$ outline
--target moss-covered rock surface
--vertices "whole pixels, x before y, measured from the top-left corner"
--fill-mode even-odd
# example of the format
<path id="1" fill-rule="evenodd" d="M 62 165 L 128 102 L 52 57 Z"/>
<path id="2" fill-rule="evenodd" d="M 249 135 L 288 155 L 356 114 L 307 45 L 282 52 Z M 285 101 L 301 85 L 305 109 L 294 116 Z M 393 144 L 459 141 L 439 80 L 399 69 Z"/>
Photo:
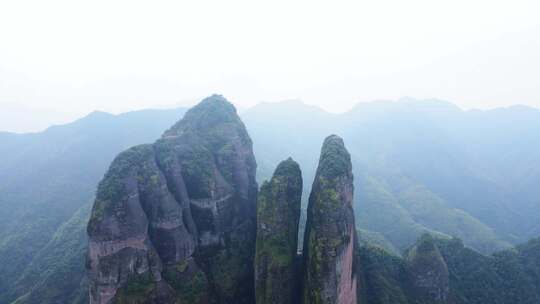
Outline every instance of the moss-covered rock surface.
<path id="1" fill-rule="evenodd" d="M 257 221 L 257 234 L 255 266 L 256 304 L 298 303 L 299 298 L 299 280 L 297 263 L 298 231 L 301 207 L 302 179 L 300 168 L 296 162 L 289 158 L 278 165 L 271 180 L 264 183 L 260 190 L 258 198 Z"/>
<path id="2" fill-rule="evenodd" d="M 99 186 L 88 228 L 89 241 L 88 258 L 90 303 L 254 303 L 253 264 L 255 246 L 257 185 L 255 179 L 256 165 L 252 150 L 252 142 L 233 105 L 218 94 L 205 99 L 186 113 L 183 119 L 170 128 L 155 144 L 134 147 L 117 156 Z"/>
<path id="3" fill-rule="evenodd" d="M 357 302 L 357 278 L 355 266 L 358 262 L 356 253 L 357 241 L 354 217 L 352 205 L 353 193 L 353 181 L 351 159 L 340 137 L 333 135 L 326 138 L 323 144 L 318 168 L 309 199 L 306 229 L 304 240 L 304 278 L 303 299 L 306 304 L 314 303 L 318 304 L 329 303 L 351 304 Z"/>

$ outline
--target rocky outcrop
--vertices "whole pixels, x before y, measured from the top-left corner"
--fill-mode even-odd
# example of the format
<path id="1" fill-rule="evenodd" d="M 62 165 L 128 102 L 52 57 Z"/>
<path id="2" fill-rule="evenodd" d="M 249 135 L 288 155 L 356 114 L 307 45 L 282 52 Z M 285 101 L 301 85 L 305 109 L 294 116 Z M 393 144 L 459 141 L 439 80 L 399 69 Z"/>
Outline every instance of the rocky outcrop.
<path id="1" fill-rule="evenodd" d="M 253 261 L 255 246 L 255 234 L 257 185 L 255 179 L 256 164 L 252 150 L 252 143 L 233 106 L 222 97 L 215 95 L 204 100 L 185 114 L 184 118 L 171 128 L 154 144 L 134 147 L 117 156 L 99 186 L 88 229 L 89 240 L 88 261 L 90 284 L 90 303 L 253 303 Z"/>
<path id="2" fill-rule="evenodd" d="M 299 219 L 300 219 L 302 187 L 302 178 L 300 168 L 296 162 L 289 158 L 278 165 L 271 180 L 264 183 L 259 191 L 257 211 L 257 234 L 255 264 L 255 288 L 257 304 L 273 304 L 298 303 L 298 278 L 296 263 Z"/>
<path id="3" fill-rule="evenodd" d="M 447 265 L 437 246 L 434 241 L 433 237 L 425 233 L 409 251 L 407 255 L 406 260 L 408 266 L 409 280 L 412 286 L 411 290 L 414 294 L 414 298 L 423 300 L 426 303 L 449 303 L 450 286 L 449 285 L 449 273 Z"/>
<path id="4" fill-rule="evenodd" d="M 353 195 L 353 183 L 352 168 L 350 156 L 344 145 L 343 140 L 337 136 L 333 135 L 325 139 L 322 149 L 318 167 L 309 200 L 306 229 L 304 240 L 304 284 L 303 295 L 304 303 L 353 304 L 357 303 L 356 247 L 357 241 L 352 203 Z"/>

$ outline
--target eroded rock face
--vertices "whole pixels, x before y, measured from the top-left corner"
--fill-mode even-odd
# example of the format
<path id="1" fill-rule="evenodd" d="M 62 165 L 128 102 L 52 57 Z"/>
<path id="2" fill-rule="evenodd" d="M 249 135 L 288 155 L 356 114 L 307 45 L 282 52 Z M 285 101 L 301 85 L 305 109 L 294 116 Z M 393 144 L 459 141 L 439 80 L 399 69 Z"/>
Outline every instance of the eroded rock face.
<path id="1" fill-rule="evenodd" d="M 409 279 L 416 298 L 424 300 L 427 303 L 449 303 L 449 295 L 450 291 L 449 280 L 449 272 L 446 263 L 433 239 L 429 234 L 424 234 L 408 252 L 406 259 L 408 265 Z"/>
<path id="2" fill-rule="evenodd" d="M 233 106 L 222 97 L 215 95 L 204 100 L 185 114 L 184 118 L 171 128 L 154 144 L 134 147 L 122 153 L 116 158 L 99 186 L 90 222 L 88 226 L 89 242 L 88 262 L 90 282 L 90 303 L 253 303 L 253 259 L 254 255 L 257 185 L 255 179 L 256 164 L 252 150 L 252 143 Z"/>
<path id="3" fill-rule="evenodd" d="M 299 297 L 299 278 L 296 265 L 298 230 L 301 209 L 302 179 L 300 168 L 296 162 L 289 158 L 278 165 L 271 180 L 264 183 L 259 191 L 257 214 L 257 236 L 255 266 L 255 287 L 257 304 L 273 304 L 298 303 Z"/>
<path id="4" fill-rule="evenodd" d="M 306 229 L 304 240 L 304 284 L 303 295 L 304 303 L 353 304 L 357 303 L 356 247 L 357 241 L 352 205 L 353 191 L 353 181 L 351 160 L 342 139 L 337 136 L 333 135 L 325 139 L 322 149 L 318 167 L 309 200 Z"/>

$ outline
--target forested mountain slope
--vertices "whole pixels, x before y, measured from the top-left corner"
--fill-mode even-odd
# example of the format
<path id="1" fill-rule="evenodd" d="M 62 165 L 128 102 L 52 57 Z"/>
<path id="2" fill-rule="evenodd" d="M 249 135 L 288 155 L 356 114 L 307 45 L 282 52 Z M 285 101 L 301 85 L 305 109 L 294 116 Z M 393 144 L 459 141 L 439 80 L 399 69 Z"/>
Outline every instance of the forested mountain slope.
<path id="1" fill-rule="evenodd" d="M 88 209 L 95 193 L 97 183 L 116 154 L 133 145 L 154 140 L 183 115 L 184 109 L 168 110 L 148 110 L 116 115 L 100 112 L 95 112 L 70 124 L 52 127 L 41 133 L 29 134 L 0 133 L 0 208 L 5 211 L 0 212 L 0 303 L 7 303 L 35 288 L 33 292 L 43 294 L 52 299 L 59 295 L 64 296 L 70 289 L 79 285 L 82 274 L 75 278 L 70 277 L 72 273 L 80 272 L 84 264 L 83 248 L 86 243 L 85 225 L 89 214 Z M 54 284 L 60 284 L 56 289 Z"/>
<path id="2" fill-rule="evenodd" d="M 484 111 L 464 111 L 446 102 L 434 100 L 422 101 L 405 99 L 397 102 L 383 101 L 361 104 L 344 114 L 330 114 L 320 109 L 297 102 L 261 104 L 244 112 L 241 116 L 253 141 L 258 167 L 257 175 L 260 182 L 271 177 L 274 168 L 283 159 L 292 156 L 302 167 L 304 186 L 304 209 L 314 175 L 321 143 L 328 134 L 335 133 L 343 138 L 351 155 L 355 185 L 355 214 L 357 227 L 368 232 L 360 234 L 360 240 L 369 238 L 397 253 L 410 246 L 422 233 L 427 232 L 443 237 L 458 236 L 468 246 L 484 253 L 491 253 L 540 235 L 540 158 L 537 152 L 540 147 L 540 111 L 526 107 L 515 107 Z M 28 134 L 0 133 L 0 206 L 4 212 L 0 212 L 0 303 L 8 303 L 20 297 L 20 303 L 52 303 L 81 298 L 75 289 L 82 284 L 86 238 L 84 228 L 97 183 L 116 154 L 133 145 L 154 141 L 171 125 L 182 117 L 184 109 L 142 111 L 116 115 L 97 112 L 70 124 L 52 127 L 42 133 Z"/>
<path id="3" fill-rule="evenodd" d="M 316 161 L 316 143 L 329 133 L 339 134 L 346 140 L 353 159 L 355 176 L 357 223 L 360 228 L 382 233 L 392 244 L 403 250 L 425 231 L 463 238 L 465 244 L 485 253 L 506 248 L 512 243 L 521 242 L 538 235 L 540 197 L 535 186 L 539 181 L 538 157 L 533 154 L 540 142 L 536 135 L 540 128 L 540 111 L 523 106 L 486 111 L 464 111 L 444 101 L 403 99 L 397 102 L 383 101 L 361 104 L 344 114 L 333 114 L 296 102 L 262 104 L 244 113 L 243 118 L 254 140 L 254 148 L 260 164 L 259 176 L 267 177 L 265 168 L 274 166 L 278 160 L 291 154 L 303 167 L 311 168 Z M 313 179 L 313 172 L 305 170 L 305 182 Z M 305 184 L 304 191 L 309 191 L 309 184 Z"/>
<path id="4" fill-rule="evenodd" d="M 532 304 L 540 302 L 540 287 L 538 283 L 540 278 L 540 239 L 534 239 L 514 249 L 501 251 L 489 256 L 483 255 L 464 246 L 460 239 L 437 239 L 424 234 L 408 252 L 406 258 L 401 258 L 379 248 L 367 245 L 359 249 L 359 253 L 362 263 L 360 267 L 363 278 L 362 298 L 369 304 L 410 304 L 419 303 L 484 304 L 488 303 L 505 304 Z M 440 301 L 425 299 L 426 291 L 427 295 L 439 294 L 445 297 L 436 297 Z M 431 251 L 425 250 L 419 256 L 416 249 L 421 247 L 433 248 Z M 413 263 L 417 259 L 422 263 Z"/>

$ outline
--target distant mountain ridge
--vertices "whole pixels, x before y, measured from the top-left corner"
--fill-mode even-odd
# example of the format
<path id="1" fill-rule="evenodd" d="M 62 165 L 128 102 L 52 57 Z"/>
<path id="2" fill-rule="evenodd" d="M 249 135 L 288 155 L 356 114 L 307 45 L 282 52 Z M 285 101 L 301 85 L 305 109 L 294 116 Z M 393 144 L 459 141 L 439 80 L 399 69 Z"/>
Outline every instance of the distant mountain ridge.
<path id="1" fill-rule="evenodd" d="M 540 111 L 527 107 L 515 107 L 484 111 L 464 111 L 445 102 L 408 100 L 399 102 L 379 102 L 360 104 L 349 112 L 336 115 L 298 102 L 259 105 L 243 112 L 241 116 L 253 140 L 258 166 L 258 181 L 269 179 L 275 166 L 284 158 L 291 156 L 303 167 L 304 199 L 314 177 L 320 145 L 326 135 L 336 133 L 344 138 L 352 158 L 355 180 L 355 214 L 357 227 L 375 232 L 381 243 L 389 243 L 400 251 L 413 244 L 422 233 L 429 232 L 444 237 L 457 236 L 463 239 L 465 244 L 485 253 L 490 253 L 540 235 L 540 158 L 537 153 L 540 143 Z M 0 214 L 0 303 L 9 303 L 19 297 L 19 303 L 50 303 L 80 299 L 86 295 L 64 293 L 86 283 L 79 271 L 85 267 L 83 258 L 78 259 L 85 250 L 84 226 L 97 183 L 114 156 L 122 150 L 137 144 L 153 141 L 182 116 L 185 109 L 140 111 L 118 115 L 97 112 L 70 124 L 52 127 L 43 132 L 30 134 L 0 133 L 0 207 L 7 211 Z M 60 244 L 69 242 L 81 245 L 78 252 L 54 250 Z M 69 282 L 58 278 L 80 276 Z"/>
<path id="2" fill-rule="evenodd" d="M 429 229 L 462 237 L 466 244 L 485 252 L 507 247 L 509 242 L 523 241 L 536 235 L 539 212 L 527 213 L 522 210 L 538 210 L 540 194 L 532 186 L 539 181 L 538 157 L 534 155 L 540 141 L 536 135 L 540 127 L 540 110 L 527 107 L 515 107 L 484 111 L 465 111 L 447 102 L 435 100 L 416 100 L 408 98 L 398 102 L 386 101 L 359 104 L 350 111 L 342 114 L 320 114 L 320 119 L 298 111 L 298 103 L 290 107 L 286 104 L 280 104 L 270 113 L 279 112 L 289 114 L 273 116 L 255 109 L 244 113 L 243 117 L 254 139 L 254 152 L 272 156 L 259 158 L 261 169 L 276 163 L 271 159 L 290 154 L 302 165 L 314 162 L 313 150 L 324 132 L 334 132 L 341 135 L 348 142 L 355 165 L 355 176 L 359 176 L 356 186 L 360 189 L 357 205 L 372 210 L 364 219 L 360 213 L 358 222 L 361 228 L 381 232 L 401 249 L 418 237 L 418 231 Z M 399 233 L 405 234 L 410 231 L 410 240 L 403 242 L 403 236 L 393 237 L 392 233 L 400 224 L 388 218 L 374 220 L 373 215 L 380 207 L 408 223 Z M 456 219 L 435 227 L 432 222 L 441 217 Z M 481 231 L 478 235 L 465 236 L 471 228 Z M 519 179 L 520 192 L 511 186 Z M 291 145 L 299 138 L 304 139 L 296 146 Z M 426 207 L 425 203 L 438 208 L 431 210 Z M 311 106 L 306 106 L 306 112 L 312 112 Z M 503 127 L 496 127 L 499 120 Z M 412 199 L 416 204 L 406 203 Z M 309 181 L 310 172 L 306 172 Z"/>

